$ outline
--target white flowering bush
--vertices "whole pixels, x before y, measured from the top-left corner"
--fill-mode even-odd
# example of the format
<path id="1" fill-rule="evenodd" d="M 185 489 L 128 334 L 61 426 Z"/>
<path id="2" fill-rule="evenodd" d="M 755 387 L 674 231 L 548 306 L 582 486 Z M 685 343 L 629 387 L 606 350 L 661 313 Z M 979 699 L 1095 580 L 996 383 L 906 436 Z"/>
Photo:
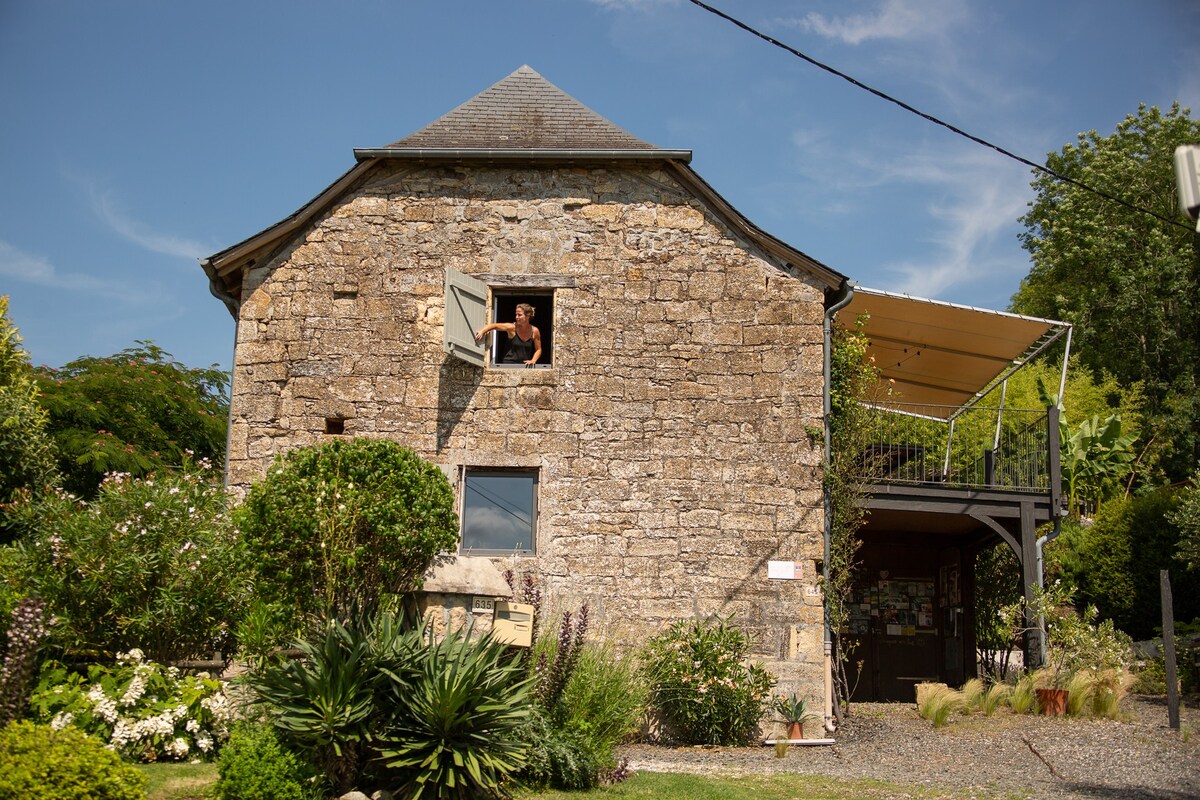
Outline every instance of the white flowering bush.
<path id="1" fill-rule="evenodd" d="M 86 677 L 54 661 L 46 664 L 30 700 L 30 714 L 38 721 L 60 730 L 71 725 L 107 743 L 108 747 L 129 760 L 210 760 L 227 737 L 236 715 L 221 682 L 204 673 L 193 676 L 181 675 L 178 669 L 147 661 L 140 650 L 119 654 L 115 666 L 91 665 Z"/>
<path id="2" fill-rule="evenodd" d="M 221 488 L 220 475 L 206 459 L 185 462 L 180 468 L 136 479 L 122 472 L 107 475 L 95 500 L 86 503 L 61 490 L 25 504 L 16 511 L 30 532 L 18 545 L 16 587 L 27 596 L 43 598 L 55 622 L 50 627 L 52 639 L 67 651 L 111 658 L 114 653 L 140 647 L 152 660 L 167 661 L 211 657 L 215 651 L 230 652 L 247 589 L 236 530 L 228 519 L 226 496 Z"/>
<path id="3" fill-rule="evenodd" d="M 706 620 L 683 620 L 650 640 L 642 655 L 646 676 L 651 688 L 651 700 L 674 730 L 685 742 L 696 744 L 746 744 L 753 738 L 775 682 L 774 677 L 760 665 L 749 662 L 750 641 L 746 634 L 726 618 L 713 617 Z"/>

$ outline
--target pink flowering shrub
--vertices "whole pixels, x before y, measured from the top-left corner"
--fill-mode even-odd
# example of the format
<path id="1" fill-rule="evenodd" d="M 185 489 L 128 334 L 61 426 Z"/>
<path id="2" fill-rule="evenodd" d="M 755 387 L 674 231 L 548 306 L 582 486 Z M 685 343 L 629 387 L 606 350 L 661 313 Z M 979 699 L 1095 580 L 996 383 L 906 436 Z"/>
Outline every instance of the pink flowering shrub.
<path id="1" fill-rule="evenodd" d="M 651 702 L 662 714 L 665 722 L 683 741 L 693 744 L 746 744 L 754 737 L 775 680 L 764 667 L 749 662 L 750 642 L 746 634 L 731 624 L 731 618 L 710 617 L 704 620 L 682 620 L 649 641 L 643 653 L 643 664 L 651 690 Z"/>
<path id="2" fill-rule="evenodd" d="M 114 652 L 141 648 L 150 658 L 165 661 L 212 657 L 214 651 L 231 652 L 236 625 L 246 590 L 236 531 L 229 520 L 219 474 L 206 459 L 142 478 L 114 472 L 106 477 L 95 500 L 86 503 L 61 490 L 25 504 L 16 510 L 29 533 L 17 544 L 15 590 L 24 595 L 45 600 L 53 641 L 70 652 L 111 657 Z"/>

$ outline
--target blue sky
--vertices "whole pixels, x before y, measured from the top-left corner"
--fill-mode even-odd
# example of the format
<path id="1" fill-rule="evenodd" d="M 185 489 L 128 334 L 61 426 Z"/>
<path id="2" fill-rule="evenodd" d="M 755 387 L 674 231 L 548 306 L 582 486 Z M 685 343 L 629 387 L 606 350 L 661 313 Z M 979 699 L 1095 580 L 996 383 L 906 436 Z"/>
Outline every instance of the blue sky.
<path id="1" fill-rule="evenodd" d="M 0 0 L 0 285 L 34 362 L 57 366 L 83 354 L 107 355 L 149 338 L 190 366 L 231 365 L 234 324 L 224 306 L 210 295 L 198 260 L 266 228 L 301 206 L 353 164 L 352 148 L 385 145 L 430 122 L 525 63 L 616 124 L 661 147 L 692 149 L 697 171 L 755 224 L 866 286 L 1003 309 L 1028 267 L 1017 221 L 1031 197 L 1028 168 L 955 136 L 763 42 L 683 0 L 402 0 L 340 3 Z M 1190 0 L 989 0 L 712 0 L 712 4 L 825 63 L 946 121 L 1039 163 L 1083 131 L 1109 132 L 1142 102 L 1165 107 L 1177 99 L 1200 113 L 1200 4 Z"/>

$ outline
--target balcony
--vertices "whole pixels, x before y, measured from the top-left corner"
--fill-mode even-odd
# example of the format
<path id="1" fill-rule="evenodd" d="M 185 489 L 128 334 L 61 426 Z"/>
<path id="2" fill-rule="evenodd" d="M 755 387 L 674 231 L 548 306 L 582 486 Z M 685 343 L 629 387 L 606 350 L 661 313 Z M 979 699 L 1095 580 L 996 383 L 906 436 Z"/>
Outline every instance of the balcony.
<path id="1" fill-rule="evenodd" d="M 860 476 L 874 484 L 953 489 L 969 489 L 1058 495 L 1057 409 L 1034 410 L 976 406 L 960 407 L 889 402 L 869 407 L 869 432 L 860 463 Z"/>

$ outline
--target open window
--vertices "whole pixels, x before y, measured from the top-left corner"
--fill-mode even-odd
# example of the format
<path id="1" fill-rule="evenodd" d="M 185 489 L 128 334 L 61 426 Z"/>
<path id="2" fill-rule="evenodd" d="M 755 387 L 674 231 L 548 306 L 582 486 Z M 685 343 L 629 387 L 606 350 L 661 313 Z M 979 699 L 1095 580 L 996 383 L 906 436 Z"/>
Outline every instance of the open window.
<path id="1" fill-rule="evenodd" d="M 532 554 L 536 548 L 538 471 L 529 469 L 500 469 L 467 467 L 464 474 L 462 497 L 462 526 L 461 553 L 481 555 L 510 555 L 515 553 Z"/>
<path id="2" fill-rule="evenodd" d="M 523 304 L 534 308 L 534 315 L 530 323 L 540 331 L 541 351 L 536 367 L 549 367 L 552 363 L 553 344 L 554 296 L 552 291 L 513 290 L 509 291 L 494 291 L 492 298 L 492 313 L 490 322 L 511 322 L 515 320 L 517 306 Z M 513 344 L 509 336 L 498 332 L 490 334 L 491 365 L 498 367 L 526 367 L 520 359 L 515 363 L 506 363 L 505 358 Z"/>
<path id="3" fill-rule="evenodd" d="M 486 324 L 498 322 L 510 323 L 514 320 L 518 304 L 527 304 L 535 309 L 531 322 L 540 332 L 542 351 L 535 367 L 546 368 L 552 366 L 555 337 L 555 293 L 557 289 L 574 288 L 575 278 L 568 276 L 540 275 L 504 275 L 492 274 L 475 277 L 447 268 L 445 275 L 445 296 L 444 351 L 476 366 L 511 367 L 524 367 L 523 358 L 514 364 L 504 363 L 510 348 L 509 336 L 495 331 L 476 344 L 473 333 Z"/>

